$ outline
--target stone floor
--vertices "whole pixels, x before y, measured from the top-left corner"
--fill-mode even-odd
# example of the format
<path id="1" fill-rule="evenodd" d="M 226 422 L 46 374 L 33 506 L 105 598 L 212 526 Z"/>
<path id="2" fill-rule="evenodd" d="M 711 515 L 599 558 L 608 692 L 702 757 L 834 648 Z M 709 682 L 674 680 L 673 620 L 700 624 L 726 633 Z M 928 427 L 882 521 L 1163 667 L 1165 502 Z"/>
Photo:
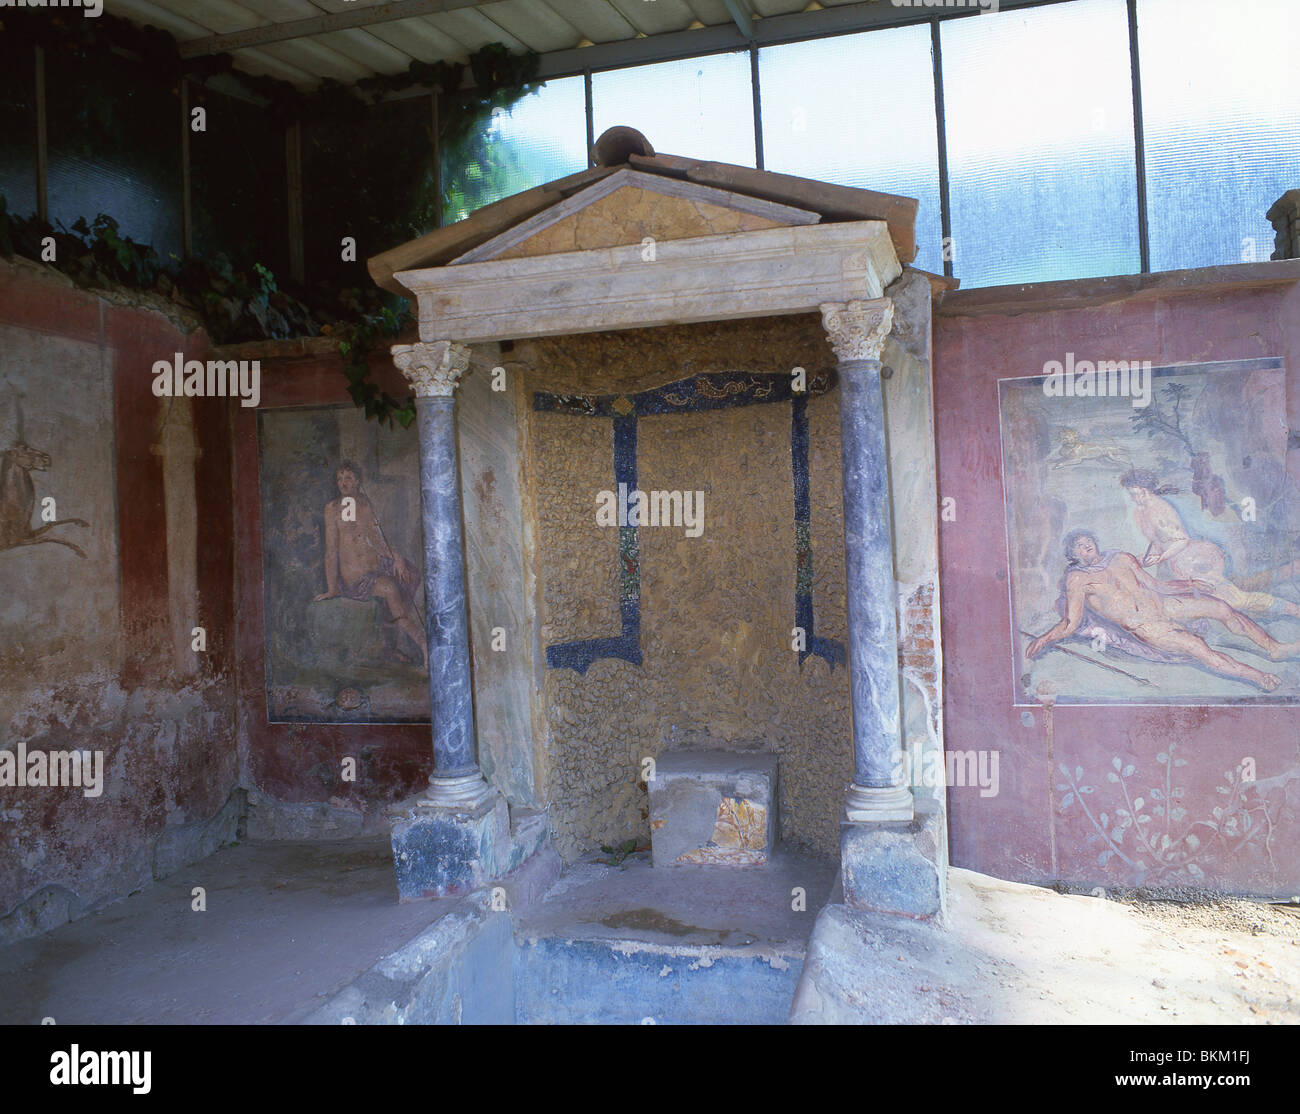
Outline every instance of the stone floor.
<path id="1" fill-rule="evenodd" d="M 793 1001 L 795 1021 L 869 1023 L 1300 1023 L 1300 918 L 1294 911 L 1239 900 L 1197 905 L 1084 899 L 953 869 L 946 927 L 828 907 L 811 942 L 814 922 L 836 887 L 831 865 L 779 852 L 767 867 L 737 870 L 712 867 L 653 868 L 643 853 L 618 866 L 592 861 L 571 865 L 539 904 L 493 915 L 517 918 L 475 962 L 462 968 L 464 994 L 481 993 L 483 972 L 500 973 L 507 1018 L 513 978 L 516 1019 L 526 1023 L 638 1021 L 785 1021 Z M 0 1023 L 244 1023 L 293 1022 L 334 1006 L 395 953 L 412 954 L 412 942 L 431 939 L 473 900 L 456 898 L 398 904 L 388 840 L 382 837 L 329 843 L 252 842 L 230 847 L 131 897 L 45 935 L 0 949 Z M 191 911 L 195 885 L 206 888 L 206 912 Z M 797 910 L 796 889 L 806 894 L 806 911 Z"/>
<path id="2" fill-rule="evenodd" d="M 830 897 L 837 873 L 833 864 L 777 850 L 765 865 L 748 867 L 696 866 L 653 867 L 644 852 L 617 866 L 591 861 L 571 866 L 538 905 L 521 911 L 515 934 L 517 943 L 516 1016 L 520 1023 L 784 1024 L 788 1018 L 817 913 Z"/>
<path id="3" fill-rule="evenodd" d="M 320 843 L 247 843 L 227 848 L 123 900 L 41 936 L 0 949 L 0 1024 L 32 1024 L 50 1016 L 58 1023 L 237 1023 L 290 1021 L 311 1011 L 380 958 L 409 941 L 453 902 L 397 903 L 389 838 L 381 837 Z M 191 911 L 195 885 L 206 889 L 206 912 Z"/>

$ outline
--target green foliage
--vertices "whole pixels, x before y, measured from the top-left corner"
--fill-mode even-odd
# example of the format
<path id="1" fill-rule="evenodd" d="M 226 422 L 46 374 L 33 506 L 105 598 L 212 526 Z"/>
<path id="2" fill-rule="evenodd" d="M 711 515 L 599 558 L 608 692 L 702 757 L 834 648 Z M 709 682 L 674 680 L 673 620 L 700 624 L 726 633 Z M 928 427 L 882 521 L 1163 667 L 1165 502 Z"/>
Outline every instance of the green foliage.
<path id="1" fill-rule="evenodd" d="M 313 307 L 281 289 L 272 271 L 261 263 L 238 269 L 224 253 L 207 258 L 188 257 L 169 269 L 162 265 L 152 247 L 121 235 L 117 221 L 102 213 L 89 223 L 82 217 L 69 226 L 10 215 L 4 195 L 0 193 L 0 254 L 7 258 L 19 255 L 40 262 L 44 238 L 54 238 L 56 267 L 80 285 L 91 289 L 115 286 L 156 293 L 196 311 L 216 344 L 328 334 L 339 337 L 351 398 L 371 418 L 408 427 L 415 415 L 413 398 L 396 399 L 370 382 L 367 356 L 375 340 L 396 337 L 411 319 L 405 305 L 376 289 L 365 292 L 352 288 L 320 296 Z"/>
<path id="2" fill-rule="evenodd" d="M 341 328 L 339 350 L 345 360 L 345 375 L 348 381 L 348 391 L 355 405 L 364 410 L 367 419 L 374 418 L 382 423 L 387 421 L 390 427 L 395 419 L 404 429 L 415 419 L 415 404 L 413 395 L 398 399 L 377 387 L 369 377 L 368 353 L 376 340 L 395 338 L 410 319 L 409 311 L 394 312 L 390 307 L 385 307 L 378 313 L 365 315 Z"/>
<path id="3" fill-rule="evenodd" d="M 6 10 L 0 29 L 15 40 L 39 43 L 55 56 L 70 54 L 95 86 L 104 84 L 125 55 L 140 59 L 154 82 L 142 97 L 179 92 L 181 77 L 200 84 L 211 75 L 228 72 L 263 102 L 263 117 L 276 129 L 295 123 L 352 123 L 369 129 L 377 123 L 370 109 L 382 96 L 423 85 L 440 91 L 437 146 L 447 178 L 438 197 L 432 150 L 411 172 L 420 179 L 409 213 L 397 212 L 378 228 L 377 239 L 396 242 L 423 234 L 443 220 L 458 220 L 482 205 L 534 185 L 517 151 L 493 138 L 493 110 L 506 111 L 523 96 L 536 91 L 537 55 L 512 53 L 501 43 L 490 44 L 470 55 L 467 63 L 414 61 L 400 74 L 374 76 L 349 87 L 328 79 L 308 93 L 275 78 L 235 71 L 229 54 L 182 60 L 172 35 L 106 14 L 89 21 L 78 11 Z M 367 354 L 375 341 L 396 336 L 409 319 L 404 303 L 381 291 L 322 287 L 313 292 L 288 293 L 262 262 L 238 268 L 223 253 L 162 263 L 153 248 L 123 235 L 115 219 L 105 214 L 67 226 L 11 215 L 0 194 L 0 256 L 22 255 L 40 262 L 42 239 L 54 237 L 57 268 L 87 288 L 117 285 L 156 292 L 196 311 L 216 344 L 327 334 L 339 336 L 350 396 L 367 417 L 408 426 L 415 415 L 413 398 L 395 399 L 370 381 Z M 124 140 L 137 113 L 122 111 L 112 97 L 85 96 L 76 137 L 112 135 L 124 150 L 140 147 Z M 371 182 L 370 161 L 364 151 L 349 150 L 360 183 Z M 462 90 L 468 68 L 475 88 Z"/>

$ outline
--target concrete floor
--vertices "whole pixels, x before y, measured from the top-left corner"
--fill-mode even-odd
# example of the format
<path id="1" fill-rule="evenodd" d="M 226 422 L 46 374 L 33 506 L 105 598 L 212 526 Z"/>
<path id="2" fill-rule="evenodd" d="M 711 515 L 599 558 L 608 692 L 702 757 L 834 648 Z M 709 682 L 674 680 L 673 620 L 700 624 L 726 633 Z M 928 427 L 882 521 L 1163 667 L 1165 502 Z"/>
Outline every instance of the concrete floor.
<path id="1" fill-rule="evenodd" d="M 34 1024 L 49 1016 L 58 1024 L 206 1023 L 210 1024 L 290 1022 L 312 1010 L 383 956 L 403 945 L 454 904 L 454 899 L 398 904 L 389 839 L 381 837 L 320 843 L 246 843 L 224 849 L 126 899 L 41 936 L 0 949 L 0 1024 Z M 206 889 L 206 912 L 191 911 L 191 890 L 197 885 Z"/>

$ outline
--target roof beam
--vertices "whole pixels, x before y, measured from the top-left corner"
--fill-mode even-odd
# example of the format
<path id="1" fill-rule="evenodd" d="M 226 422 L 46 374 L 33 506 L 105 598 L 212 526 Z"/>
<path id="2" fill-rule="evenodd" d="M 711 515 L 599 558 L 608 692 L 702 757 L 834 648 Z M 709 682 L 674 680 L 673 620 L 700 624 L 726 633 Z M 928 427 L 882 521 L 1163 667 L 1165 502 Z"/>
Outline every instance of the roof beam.
<path id="1" fill-rule="evenodd" d="M 748 40 L 753 36 L 755 22 L 753 13 L 747 0 L 723 0 L 726 7 L 741 34 Z"/>
<path id="2" fill-rule="evenodd" d="M 239 31 L 193 39 L 178 43 L 179 54 L 185 58 L 214 54 L 341 30 L 362 27 L 404 19 L 437 14 L 481 5 L 493 0 L 395 0 L 389 3 L 321 15 L 292 21 L 272 23 Z"/>

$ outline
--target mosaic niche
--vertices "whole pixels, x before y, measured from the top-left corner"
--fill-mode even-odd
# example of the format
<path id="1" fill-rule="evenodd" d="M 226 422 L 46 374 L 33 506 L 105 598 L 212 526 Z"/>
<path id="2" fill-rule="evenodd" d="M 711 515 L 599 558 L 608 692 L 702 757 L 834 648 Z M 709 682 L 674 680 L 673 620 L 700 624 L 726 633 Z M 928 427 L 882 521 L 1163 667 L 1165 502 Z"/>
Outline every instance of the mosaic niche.
<path id="1" fill-rule="evenodd" d="M 808 398 L 827 394 L 836 383 L 833 369 L 807 375 L 798 391 L 792 374 L 725 372 L 701 374 L 648 390 L 627 394 L 581 395 L 534 392 L 534 411 L 609 420 L 613 428 L 613 482 L 621 505 L 637 492 L 637 419 L 642 416 L 718 410 L 752 405 L 789 403 L 791 408 L 790 447 L 793 482 L 792 501 L 795 538 L 793 624 L 804 632 L 804 644 L 798 651 L 800 665 L 810 654 L 823 658 L 832 668 L 847 661 L 844 643 L 816 635 L 813 602 L 813 566 L 810 519 Z M 581 676 L 599 658 L 615 658 L 641 665 L 640 612 L 641 605 L 638 527 L 626 513 L 619 517 L 620 636 L 595 637 L 554 644 L 546 648 L 547 667 L 575 669 Z"/>

